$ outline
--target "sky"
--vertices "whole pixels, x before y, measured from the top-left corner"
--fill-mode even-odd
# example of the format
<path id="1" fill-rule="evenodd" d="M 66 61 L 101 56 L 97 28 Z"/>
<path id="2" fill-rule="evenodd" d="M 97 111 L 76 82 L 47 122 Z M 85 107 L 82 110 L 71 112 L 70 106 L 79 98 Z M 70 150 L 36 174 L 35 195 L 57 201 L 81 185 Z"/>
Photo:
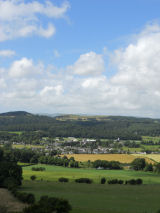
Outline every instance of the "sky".
<path id="1" fill-rule="evenodd" d="M 160 0 L 52 0 L 0 0 L 0 112 L 14 111 L 21 110 L 33 113 L 45 113 L 52 114 L 56 113 L 73 114 L 104 115 L 116 115 L 160 118 L 160 15 L 159 11 L 160 5 Z"/>

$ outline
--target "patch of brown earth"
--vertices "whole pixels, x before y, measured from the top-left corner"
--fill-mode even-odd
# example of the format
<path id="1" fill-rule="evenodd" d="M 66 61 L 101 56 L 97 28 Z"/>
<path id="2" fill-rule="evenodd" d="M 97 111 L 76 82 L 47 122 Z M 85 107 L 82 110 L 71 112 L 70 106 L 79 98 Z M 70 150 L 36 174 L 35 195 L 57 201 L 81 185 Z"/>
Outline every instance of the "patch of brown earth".
<path id="1" fill-rule="evenodd" d="M 23 210 L 23 208 L 27 206 L 27 205 L 22 203 L 15 198 L 8 190 L 0 188 L 0 206 L 4 206 L 7 207 L 8 212 L 17 212 L 15 211 L 19 212 Z"/>

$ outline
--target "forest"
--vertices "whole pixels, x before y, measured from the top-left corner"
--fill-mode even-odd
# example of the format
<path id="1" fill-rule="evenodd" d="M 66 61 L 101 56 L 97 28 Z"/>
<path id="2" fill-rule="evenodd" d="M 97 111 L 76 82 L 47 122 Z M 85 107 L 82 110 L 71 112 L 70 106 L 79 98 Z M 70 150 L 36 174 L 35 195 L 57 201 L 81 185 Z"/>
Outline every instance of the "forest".
<path id="1" fill-rule="evenodd" d="M 99 138 L 104 139 L 102 138 L 115 139 L 120 138 L 124 140 L 129 140 L 127 139 L 136 140 L 140 140 L 143 135 L 154 136 L 160 136 L 160 119 L 141 118 L 122 116 L 85 116 L 85 120 L 83 116 L 78 116 L 72 120 L 72 116 L 62 116 L 52 117 L 32 114 L 27 112 L 18 111 L 14 112 L 2 113 L 0 115 L 0 138 L 4 138 L 11 137 L 13 138 L 14 134 L 11 136 L 8 135 L 7 132 L 17 131 L 28 132 L 37 132 L 36 137 L 38 135 L 46 137 L 66 137 L 89 138 Z"/>

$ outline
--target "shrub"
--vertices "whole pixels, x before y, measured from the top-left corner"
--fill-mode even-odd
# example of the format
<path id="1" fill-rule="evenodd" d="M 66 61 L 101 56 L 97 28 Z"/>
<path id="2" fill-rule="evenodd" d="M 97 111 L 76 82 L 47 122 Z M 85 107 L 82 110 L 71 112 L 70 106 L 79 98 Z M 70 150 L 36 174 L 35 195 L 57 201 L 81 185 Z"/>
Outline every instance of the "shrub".
<path id="1" fill-rule="evenodd" d="M 54 212 L 61 213 L 70 213 L 68 212 L 72 209 L 68 201 L 63 199 L 56 198 L 54 197 L 42 196 L 39 201 L 39 202 L 30 206 L 25 208 L 23 211 L 23 213 L 50 213 Z"/>
<path id="2" fill-rule="evenodd" d="M 35 196 L 31 193 L 27 193 L 17 192 L 16 190 L 15 194 L 15 198 L 16 197 L 21 201 L 25 203 L 32 204 L 35 202 Z"/>
<path id="3" fill-rule="evenodd" d="M 123 184 L 125 182 L 122 180 L 118 180 L 118 184 Z"/>
<path id="4" fill-rule="evenodd" d="M 143 180 L 141 179 L 137 179 L 136 182 L 137 185 L 139 185 L 143 184 Z"/>
<path id="5" fill-rule="evenodd" d="M 78 178 L 80 179 L 75 179 L 75 182 L 80 183 L 85 183 L 90 184 L 94 181 L 92 179 L 86 178 Z"/>
<path id="6" fill-rule="evenodd" d="M 106 182 L 106 178 L 102 177 L 104 178 L 101 178 L 101 184 L 105 184 Z"/>
<path id="7" fill-rule="evenodd" d="M 57 180 L 60 182 L 68 182 L 69 181 L 68 178 L 66 178 L 62 177 Z"/>
<path id="8" fill-rule="evenodd" d="M 146 164 L 145 169 L 144 167 L 144 171 L 153 171 L 153 165 L 151 164 Z"/>
<path id="9" fill-rule="evenodd" d="M 123 180 L 113 179 L 112 180 L 108 180 L 108 184 L 123 184 L 125 182 Z"/>
<path id="10" fill-rule="evenodd" d="M 125 184 L 136 185 L 140 185 L 144 182 L 143 181 L 142 179 L 133 179 L 125 181 Z"/>
<path id="11" fill-rule="evenodd" d="M 118 184 L 118 179 L 111 179 L 113 180 L 108 180 L 108 184 Z"/>
<path id="12" fill-rule="evenodd" d="M 32 171 L 44 171 L 47 170 L 43 167 L 32 167 Z"/>
<path id="13" fill-rule="evenodd" d="M 29 178 L 33 181 L 37 178 L 35 177 L 37 176 L 33 175 Z"/>

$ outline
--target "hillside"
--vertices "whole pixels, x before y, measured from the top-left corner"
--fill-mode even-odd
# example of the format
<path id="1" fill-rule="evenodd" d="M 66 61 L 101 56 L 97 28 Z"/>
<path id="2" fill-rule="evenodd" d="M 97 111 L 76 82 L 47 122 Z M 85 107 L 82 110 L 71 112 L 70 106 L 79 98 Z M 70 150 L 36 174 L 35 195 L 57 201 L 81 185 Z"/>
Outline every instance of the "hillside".
<path id="1" fill-rule="evenodd" d="M 141 118 L 122 116 L 99 116 L 69 115 L 65 115 L 54 117 L 45 116 L 32 114 L 27 112 L 21 111 L 15 112 L 9 112 L 0 114 L 0 130 L 3 131 L 39 131 L 39 130 L 43 131 L 48 135 L 54 137 L 68 137 L 72 136 L 76 137 L 103 138 L 115 138 L 119 137 L 122 139 L 140 139 L 140 137 L 144 135 L 155 136 L 160 136 L 160 120 L 158 119 L 145 118 Z"/>

